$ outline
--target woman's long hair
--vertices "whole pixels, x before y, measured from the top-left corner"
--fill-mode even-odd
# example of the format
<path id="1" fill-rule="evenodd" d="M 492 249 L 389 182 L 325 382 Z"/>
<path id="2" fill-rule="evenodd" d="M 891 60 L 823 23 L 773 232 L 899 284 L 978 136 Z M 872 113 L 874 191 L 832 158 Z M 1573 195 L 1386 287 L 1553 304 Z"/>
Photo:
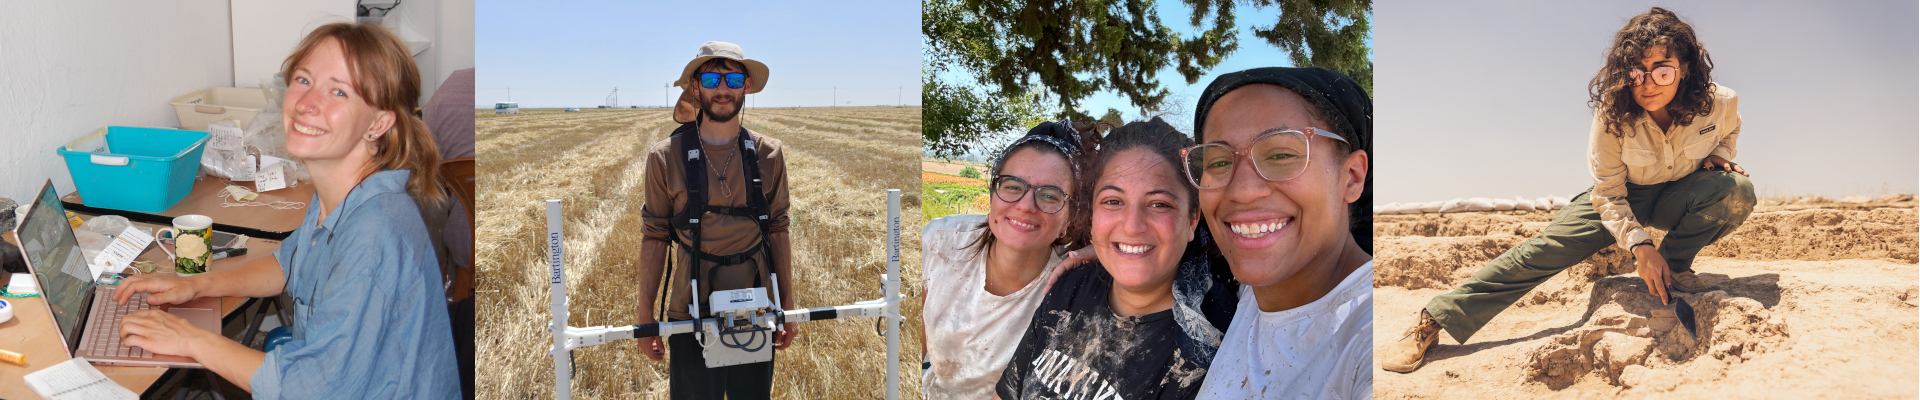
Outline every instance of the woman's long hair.
<path id="1" fill-rule="evenodd" d="M 439 171 L 440 157 L 432 136 L 424 123 L 414 113 L 421 90 L 421 81 L 418 69 L 406 45 L 390 32 L 376 25 L 352 23 L 334 23 L 317 28 L 304 38 L 283 64 L 282 75 L 289 85 L 296 68 L 318 45 L 328 39 L 335 39 L 341 44 L 355 89 L 376 109 L 391 112 L 396 119 L 393 128 L 374 142 L 374 154 L 367 170 L 361 172 L 361 179 L 381 170 L 404 169 L 412 172 L 406 188 L 415 200 L 436 204 L 444 203 L 448 198 L 440 182 Z"/>
<path id="2" fill-rule="evenodd" d="M 1666 107 L 1676 125 L 1688 125 L 1693 118 L 1710 112 L 1712 104 L 1712 81 L 1710 73 L 1713 67 L 1709 54 L 1698 40 L 1692 27 L 1671 11 L 1655 6 L 1647 13 L 1633 17 L 1615 36 L 1613 45 L 1607 53 L 1605 65 L 1589 83 L 1589 107 L 1594 109 L 1610 134 L 1620 138 L 1626 131 L 1625 126 L 1646 113 L 1635 101 L 1629 71 L 1639 67 L 1648 49 L 1663 46 L 1669 55 L 1685 66 L 1684 74 L 1676 84 L 1676 95 Z"/>

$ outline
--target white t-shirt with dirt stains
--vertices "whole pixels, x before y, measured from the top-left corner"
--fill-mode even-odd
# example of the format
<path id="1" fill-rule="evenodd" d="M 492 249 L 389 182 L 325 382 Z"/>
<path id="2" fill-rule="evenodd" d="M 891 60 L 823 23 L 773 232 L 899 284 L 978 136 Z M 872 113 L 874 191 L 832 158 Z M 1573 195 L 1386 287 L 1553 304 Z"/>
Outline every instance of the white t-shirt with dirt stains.
<path id="1" fill-rule="evenodd" d="M 1044 295 L 1046 279 L 1064 258 L 1064 249 L 1056 249 L 1046 267 L 1033 282 L 1006 296 L 997 296 L 985 290 L 985 252 L 975 252 L 967 246 L 986 232 L 984 215 L 964 214 L 943 217 L 930 222 L 923 228 L 923 286 L 927 292 L 922 314 L 926 338 L 927 358 L 931 366 L 923 372 L 923 393 L 930 399 L 974 399 L 989 398 L 1006 365 L 1012 357 Z"/>
<path id="2" fill-rule="evenodd" d="M 1372 398 L 1373 262 L 1369 261 L 1351 273 L 1325 296 L 1304 306 L 1275 312 L 1261 312 L 1250 286 L 1241 285 L 1237 310 L 1201 388 L 1200 399 L 1367 399 Z"/>

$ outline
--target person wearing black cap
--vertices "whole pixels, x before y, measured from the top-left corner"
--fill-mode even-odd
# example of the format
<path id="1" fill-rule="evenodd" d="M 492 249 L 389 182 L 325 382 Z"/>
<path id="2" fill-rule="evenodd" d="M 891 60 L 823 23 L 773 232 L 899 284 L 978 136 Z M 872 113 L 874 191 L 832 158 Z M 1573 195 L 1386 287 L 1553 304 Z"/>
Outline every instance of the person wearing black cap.
<path id="1" fill-rule="evenodd" d="M 989 397 L 1046 292 L 1048 277 L 1064 263 L 1077 264 L 1064 251 L 1074 232 L 1068 228 L 1076 215 L 1085 213 L 1074 199 L 1080 176 L 1077 162 L 1083 157 L 1077 132 L 1065 121 L 1041 123 L 1010 144 L 992 164 L 987 214 L 955 214 L 929 221 L 923 229 L 923 372 L 923 391 L 929 399 L 979 399 Z"/>
<path id="2" fill-rule="evenodd" d="M 1241 283 L 1238 307 L 1200 391 L 1200 398 L 1367 398 L 1371 396 L 1373 263 L 1370 253 L 1371 141 L 1371 99 L 1353 79 L 1331 70 L 1315 68 L 1258 68 L 1222 75 L 1203 92 L 1195 117 L 1196 145 L 1184 151 L 1188 180 L 1199 189 L 1199 209 L 1235 279 Z"/>

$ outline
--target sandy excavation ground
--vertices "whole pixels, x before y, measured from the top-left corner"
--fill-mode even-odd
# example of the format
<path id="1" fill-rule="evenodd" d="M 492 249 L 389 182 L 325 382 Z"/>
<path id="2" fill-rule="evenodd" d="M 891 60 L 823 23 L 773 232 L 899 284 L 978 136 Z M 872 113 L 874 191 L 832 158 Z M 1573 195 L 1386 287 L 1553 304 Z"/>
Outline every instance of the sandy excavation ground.
<path id="1" fill-rule="evenodd" d="M 1916 208 L 1911 196 L 1891 196 L 1870 203 L 1762 204 L 1737 232 L 1703 251 L 1694 268 L 1715 290 L 1697 294 L 1677 294 L 1695 307 L 1698 333 L 1690 336 L 1658 298 L 1648 294 L 1626 252 L 1610 248 L 1548 280 L 1462 345 L 1443 333 L 1424 367 L 1405 375 L 1375 369 L 1375 397 L 1385 399 L 1490 398 L 1916 398 L 1920 387 L 1920 348 L 1915 347 L 1920 299 L 1916 261 Z M 1488 261 L 1538 233 L 1553 215 L 1547 210 L 1376 216 L 1376 353 L 1400 338 L 1430 297 L 1450 290 Z"/>

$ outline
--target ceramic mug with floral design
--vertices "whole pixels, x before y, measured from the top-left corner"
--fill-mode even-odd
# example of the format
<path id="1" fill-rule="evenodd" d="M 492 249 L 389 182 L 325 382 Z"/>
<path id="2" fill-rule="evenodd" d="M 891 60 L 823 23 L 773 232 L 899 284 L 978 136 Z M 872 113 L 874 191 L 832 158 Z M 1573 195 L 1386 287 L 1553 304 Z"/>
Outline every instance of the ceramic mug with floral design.
<path id="1" fill-rule="evenodd" d="M 207 265 L 210 260 L 212 245 L 212 218 L 202 215 L 183 215 L 173 219 L 172 227 L 164 228 L 160 232 L 172 232 L 175 245 L 174 260 L 175 272 L 180 275 L 197 275 L 207 271 Z"/>

